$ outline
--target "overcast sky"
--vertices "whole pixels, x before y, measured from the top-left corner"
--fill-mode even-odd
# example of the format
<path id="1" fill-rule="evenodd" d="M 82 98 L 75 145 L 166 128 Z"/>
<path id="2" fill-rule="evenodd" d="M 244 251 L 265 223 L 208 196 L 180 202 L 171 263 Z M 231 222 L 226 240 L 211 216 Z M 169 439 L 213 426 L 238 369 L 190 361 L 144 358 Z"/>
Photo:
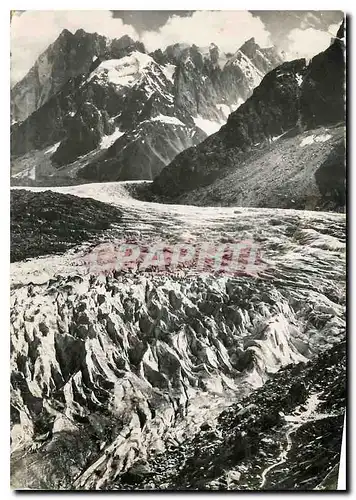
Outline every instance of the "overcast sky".
<path id="1" fill-rule="evenodd" d="M 212 42 L 216 43 L 223 51 L 234 52 L 249 38 L 254 37 L 261 46 L 275 45 L 286 53 L 288 58 L 310 57 L 323 50 L 330 44 L 331 36 L 335 34 L 343 16 L 342 12 L 336 11 L 180 11 L 58 11 L 19 11 L 12 17 L 11 30 L 11 79 L 13 84 L 21 79 L 32 66 L 37 58 L 58 36 L 65 27 L 72 32 L 82 27 L 86 32 L 96 32 L 115 39 L 127 33 L 133 38 L 142 40 L 149 51 L 179 42 L 194 43 L 199 46 L 205 46 Z"/>

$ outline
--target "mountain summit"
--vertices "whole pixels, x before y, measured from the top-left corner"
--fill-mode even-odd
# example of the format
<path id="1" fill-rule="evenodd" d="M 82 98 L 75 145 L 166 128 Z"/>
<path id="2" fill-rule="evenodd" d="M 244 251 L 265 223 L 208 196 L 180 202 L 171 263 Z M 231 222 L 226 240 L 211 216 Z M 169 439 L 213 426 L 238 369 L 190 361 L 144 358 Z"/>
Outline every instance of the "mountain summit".
<path id="1" fill-rule="evenodd" d="M 143 44 L 135 41 L 126 35 L 118 39 L 110 40 L 103 36 L 96 33 L 88 33 L 79 28 L 74 34 L 65 28 L 59 36 L 39 57 L 26 76 L 12 88 L 11 93 L 12 121 L 22 121 L 48 101 L 55 94 L 72 78 L 89 71 L 94 57 L 107 58 L 121 57 L 130 50 L 144 50 Z"/>

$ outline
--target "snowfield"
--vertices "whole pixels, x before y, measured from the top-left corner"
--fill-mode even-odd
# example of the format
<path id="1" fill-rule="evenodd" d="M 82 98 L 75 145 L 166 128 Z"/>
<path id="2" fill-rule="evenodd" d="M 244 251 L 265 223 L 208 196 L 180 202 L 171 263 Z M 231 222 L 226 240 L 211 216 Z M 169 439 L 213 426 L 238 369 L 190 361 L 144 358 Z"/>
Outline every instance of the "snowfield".
<path id="1" fill-rule="evenodd" d="M 106 149 L 110 147 L 113 143 L 123 135 L 124 135 L 125 132 L 119 131 L 121 130 L 117 127 L 113 133 L 109 135 L 105 136 L 102 137 L 100 144 L 100 149 Z"/>
<path id="2" fill-rule="evenodd" d="M 155 63 L 151 57 L 146 54 L 136 51 L 131 54 L 120 59 L 111 59 L 103 62 L 89 75 L 88 82 L 96 76 L 103 77 L 103 75 L 107 75 L 108 82 L 119 86 L 130 86 L 138 80 L 144 70 L 147 70 L 149 66 Z"/>
<path id="3" fill-rule="evenodd" d="M 315 142 L 325 142 L 329 140 L 329 139 L 333 137 L 329 134 L 323 134 L 316 136 L 314 134 L 309 136 L 308 136 L 301 141 L 300 146 L 301 147 L 302 147 L 313 144 Z"/>
<path id="4" fill-rule="evenodd" d="M 151 121 L 159 121 L 163 123 L 173 124 L 174 125 L 185 126 L 185 124 L 183 123 L 177 118 L 173 116 L 169 116 L 160 114 L 151 119 Z"/>

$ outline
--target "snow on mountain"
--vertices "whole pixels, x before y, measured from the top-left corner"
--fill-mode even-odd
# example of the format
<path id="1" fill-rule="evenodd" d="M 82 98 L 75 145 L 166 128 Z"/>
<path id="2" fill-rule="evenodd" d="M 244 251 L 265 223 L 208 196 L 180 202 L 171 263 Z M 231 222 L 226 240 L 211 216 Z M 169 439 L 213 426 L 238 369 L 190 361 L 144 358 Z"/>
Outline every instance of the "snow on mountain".
<path id="1" fill-rule="evenodd" d="M 176 67 L 175 65 L 171 64 L 167 64 L 162 67 L 162 70 L 165 76 L 170 82 L 174 83 L 174 74 Z"/>
<path id="2" fill-rule="evenodd" d="M 121 86 L 129 86 L 137 83 L 144 73 L 150 69 L 150 66 L 155 64 L 152 58 L 146 54 L 135 51 L 133 53 L 120 59 L 113 59 L 102 62 L 89 76 L 88 81 L 89 81 L 97 76 L 102 81 Z"/>
<path id="3" fill-rule="evenodd" d="M 118 39 L 110 39 L 96 33 L 86 33 L 82 28 L 73 33 L 65 28 L 57 39 L 41 54 L 26 76 L 14 86 L 11 92 L 11 104 L 12 118 L 17 121 L 23 121 L 30 115 L 46 103 L 65 86 L 67 82 L 81 75 L 90 73 L 102 59 L 118 59 L 135 50 L 145 52 L 142 42 L 136 42 L 126 35 Z"/>
<path id="4" fill-rule="evenodd" d="M 167 490 L 165 474 L 178 484 L 180 478 L 189 489 L 186 474 L 202 474 L 201 468 L 187 461 L 191 453 L 176 454 L 197 435 L 206 439 L 195 450 L 206 454 L 207 481 L 226 473 L 226 467 L 210 469 L 208 463 L 222 458 L 218 448 L 213 455 L 205 448 L 229 435 L 222 449 L 230 450 L 234 427 L 227 426 L 209 438 L 202 427 L 214 429 L 229 416 L 229 405 L 244 402 L 239 408 L 231 407 L 231 415 L 245 431 L 259 429 L 255 436 L 261 449 L 261 438 L 269 438 L 270 426 L 276 434 L 284 426 L 273 427 L 278 411 L 291 417 L 295 406 L 308 403 L 311 394 L 319 394 L 321 389 L 315 390 L 315 378 L 331 365 L 330 381 L 334 384 L 339 366 L 335 357 L 315 368 L 319 354 L 337 351 L 345 332 L 345 214 L 229 207 L 201 207 L 148 203 L 131 198 L 129 182 L 28 189 L 27 230 L 38 251 L 44 250 L 46 255 L 11 263 L 11 389 L 12 487 L 46 489 L 119 489 L 140 480 L 138 472 L 132 477 L 140 461 L 150 462 L 156 471 L 154 486 Z M 80 236 L 85 222 L 88 235 L 96 228 L 96 218 L 105 222 L 110 215 L 111 227 L 94 239 L 95 244 L 121 242 L 123 235 L 153 242 L 156 238 L 183 241 L 187 235 L 194 241 L 208 241 L 218 245 L 230 238 L 257 238 L 267 267 L 257 279 L 248 276 L 226 277 L 217 274 L 191 275 L 189 268 L 173 275 L 154 273 L 103 274 L 91 272 L 81 263 L 89 249 L 86 241 L 59 256 L 49 237 L 47 249 L 36 231 L 45 215 L 44 207 L 60 207 L 71 226 L 64 232 L 57 219 L 48 214 L 48 220 L 56 229 L 57 244 L 64 244 L 75 235 Z M 273 455 L 246 454 L 251 470 L 245 478 L 258 476 L 266 469 L 267 480 L 272 482 L 273 474 L 267 472 L 271 457 L 280 453 L 279 446 Z M 70 212 L 63 193 L 79 196 Z M 314 229 L 305 240 L 295 233 L 310 229 Z M 28 242 L 18 237 L 18 246 L 25 252 Z M 242 465 L 240 455 L 227 466 Z M 333 237 L 340 245 L 328 246 L 328 237 Z M 180 477 L 177 461 L 187 468 Z M 311 248 L 310 239 L 325 243 Z M 103 206 L 94 199 L 111 203 L 116 206 Z M 164 462 L 158 452 L 171 458 Z M 19 193 L 16 199 L 20 204 L 24 197 Z M 309 389 L 301 393 L 300 383 Z M 261 413 L 267 417 L 259 424 Z M 309 369 L 311 378 L 303 378 Z M 260 460 L 256 473 L 255 460 Z"/>
<path id="5" fill-rule="evenodd" d="M 325 142 L 332 138 L 332 135 L 328 134 L 323 134 L 315 135 L 313 134 L 308 136 L 304 138 L 303 139 L 300 144 L 300 147 L 304 147 L 304 146 L 313 144 L 314 142 L 318 143 L 319 142 Z"/>
<path id="6" fill-rule="evenodd" d="M 167 116 L 161 114 L 152 118 L 151 117 L 151 121 L 159 121 L 163 123 L 171 124 L 176 125 L 185 126 L 185 124 L 177 118 L 172 116 Z"/>
<path id="7" fill-rule="evenodd" d="M 36 167 L 35 165 L 33 166 L 28 167 L 13 175 L 14 179 L 27 179 L 27 178 L 33 181 L 36 180 Z"/>
<path id="8" fill-rule="evenodd" d="M 218 131 L 224 123 L 224 121 L 219 122 L 206 119 L 200 116 L 196 116 L 198 117 L 193 117 L 194 122 L 196 126 L 203 130 L 208 136 Z"/>
<path id="9" fill-rule="evenodd" d="M 344 47 L 338 37 L 327 49 L 314 57 L 308 66 L 304 58 L 284 63 L 268 73 L 249 98 L 237 110 L 230 114 L 226 124 L 220 130 L 193 149 L 182 152 L 166 167 L 154 181 L 152 188 L 153 195 L 184 203 L 218 204 L 237 205 L 344 210 L 346 178 L 345 163 L 345 70 Z M 229 60 L 229 67 L 244 67 L 246 78 L 257 82 L 262 74 L 256 70 L 257 52 L 254 42 L 250 41 Z M 248 65 L 245 53 L 251 53 Z"/>
<path id="10" fill-rule="evenodd" d="M 228 66 L 230 65 L 239 67 L 244 75 L 245 75 L 248 81 L 252 88 L 257 87 L 260 83 L 264 75 L 264 73 L 258 69 L 248 57 L 240 50 L 231 58 L 227 61 L 226 65 Z"/>
<path id="11" fill-rule="evenodd" d="M 113 133 L 109 135 L 103 136 L 100 143 L 100 148 L 102 149 L 106 149 L 110 147 L 113 143 L 123 135 L 124 135 L 124 132 L 120 131 L 121 130 L 117 127 Z"/>
<path id="12" fill-rule="evenodd" d="M 60 68 L 63 58 L 70 67 L 70 77 L 59 90 L 57 85 L 51 89 L 42 105 L 23 122 L 13 125 L 11 137 L 14 183 L 53 183 L 55 178 L 60 176 L 63 183 L 66 176 L 71 183 L 74 177 L 84 180 L 90 170 L 90 180 L 97 171 L 98 178 L 108 180 L 141 178 L 150 179 L 183 150 L 196 145 L 208 135 L 215 133 L 226 121 L 230 112 L 237 108 L 250 94 L 265 72 L 267 58 L 256 58 L 257 44 L 250 42 L 247 47 L 254 62 L 240 51 L 234 57 L 243 61 L 235 66 L 215 44 L 202 48 L 181 43 L 147 55 L 143 46 L 127 37 L 116 40 L 99 39 L 79 31 L 75 35 L 65 32 L 49 51 Z M 42 167 L 36 169 L 36 179 L 17 175 L 26 163 L 23 157 L 32 153 L 37 158 L 41 156 Z M 76 48 L 75 42 L 81 43 L 85 49 L 85 61 L 79 70 L 75 64 L 80 55 Z M 18 90 L 35 85 L 27 76 L 13 93 L 13 101 L 20 99 Z M 55 150 L 47 149 L 59 141 L 59 147 Z M 71 44 L 72 50 L 68 55 L 66 42 Z M 80 159 L 88 155 L 84 168 Z M 48 79 L 58 72 L 54 68 Z M 135 160 L 134 173 L 129 174 Z M 144 173 L 141 165 L 149 165 Z M 277 63 L 273 54 L 271 65 Z M 42 161 L 43 154 L 49 158 Z M 104 156 L 99 154 L 104 150 Z"/>
<path id="13" fill-rule="evenodd" d="M 56 143 L 52 146 L 45 150 L 44 154 L 48 154 L 49 155 L 54 153 L 58 148 L 60 144 L 60 141 Z"/>

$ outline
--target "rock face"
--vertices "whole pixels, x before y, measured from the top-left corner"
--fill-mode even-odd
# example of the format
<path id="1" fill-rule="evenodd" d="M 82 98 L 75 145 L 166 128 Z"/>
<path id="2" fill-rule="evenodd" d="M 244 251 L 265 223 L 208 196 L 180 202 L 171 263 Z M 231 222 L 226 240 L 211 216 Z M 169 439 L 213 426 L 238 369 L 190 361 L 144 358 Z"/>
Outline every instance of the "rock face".
<path id="1" fill-rule="evenodd" d="M 57 176 L 93 180 L 109 180 L 152 179 L 182 150 L 198 144 L 208 135 L 217 130 L 225 123 L 229 113 L 246 99 L 268 70 L 281 61 L 274 49 L 262 49 L 251 39 L 233 55 L 229 57 L 213 45 L 206 49 L 190 46 L 175 45 L 148 55 L 142 45 L 126 37 L 111 42 L 97 35 L 88 35 L 81 30 L 72 35 L 65 31 L 39 59 L 28 75 L 12 91 L 13 108 L 22 111 L 26 100 L 31 102 L 26 120 L 13 125 L 11 134 L 14 182 L 41 181 L 45 176 L 52 185 Z M 31 151 L 33 157 L 46 154 L 55 144 L 57 149 L 47 156 L 42 168 L 35 169 L 31 178 L 23 167 L 25 154 L 27 166 Z M 50 70 L 46 70 L 45 80 L 37 78 L 44 60 L 51 61 Z M 89 155 L 83 169 L 80 158 Z M 23 117 L 25 112 L 13 111 Z"/>
<path id="2" fill-rule="evenodd" d="M 11 89 L 12 117 L 14 121 L 23 121 L 31 114 L 42 106 L 54 95 L 71 79 L 90 70 L 94 58 L 112 58 L 121 57 L 131 50 L 143 49 L 142 43 L 136 42 L 126 35 L 111 41 L 96 33 L 87 33 L 80 28 L 73 34 L 65 28 L 53 44 L 48 47 L 40 56 L 27 75 Z"/>
<path id="3" fill-rule="evenodd" d="M 176 97 L 177 104 L 193 117 L 198 116 L 204 119 L 220 122 L 222 118 L 227 118 L 231 111 L 243 102 L 251 95 L 251 91 L 259 84 L 265 74 L 282 62 L 275 49 L 261 49 L 253 38 L 248 41 L 233 55 L 225 55 L 213 42 L 209 47 L 200 48 L 195 45 L 189 46 L 182 44 L 177 44 L 167 47 L 164 53 L 157 51 L 152 54 L 157 60 L 176 66 L 174 77 L 174 93 Z M 212 103 L 217 105 L 213 108 Z"/>
<path id="4" fill-rule="evenodd" d="M 285 63 L 268 73 L 249 99 L 229 116 L 227 124 L 197 147 L 185 151 L 178 155 L 171 164 L 167 166 L 155 180 L 152 189 L 153 193 L 169 197 L 176 198 L 186 192 L 212 184 L 215 180 L 236 171 L 235 182 L 236 189 L 244 189 L 242 175 L 239 179 L 238 172 L 241 164 L 248 164 L 262 150 L 268 153 L 274 140 L 280 137 L 297 136 L 305 131 L 321 126 L 332 126 L 338 123 L 344 123 L 344 96 L 345 72 L 343 34 L 341 26 L 336 39 L 326 51 L 314 57 L 308 65 L 304 59 Z M 345 168 L 339 168 L 338 185 L 343 184 L 345 177 Z M 266 170 L 272 166 L 266 160 L 265 165 Z M 326 157 L 321 156 L 321 162 L 316 166 L 315 171 Z M 219 203 L 225 204 L 224 197 L 220 197 Z M 272 183 L 271 188 L 283 188 Z M 279 206 L 277 200 L 275 206 Z"/>

